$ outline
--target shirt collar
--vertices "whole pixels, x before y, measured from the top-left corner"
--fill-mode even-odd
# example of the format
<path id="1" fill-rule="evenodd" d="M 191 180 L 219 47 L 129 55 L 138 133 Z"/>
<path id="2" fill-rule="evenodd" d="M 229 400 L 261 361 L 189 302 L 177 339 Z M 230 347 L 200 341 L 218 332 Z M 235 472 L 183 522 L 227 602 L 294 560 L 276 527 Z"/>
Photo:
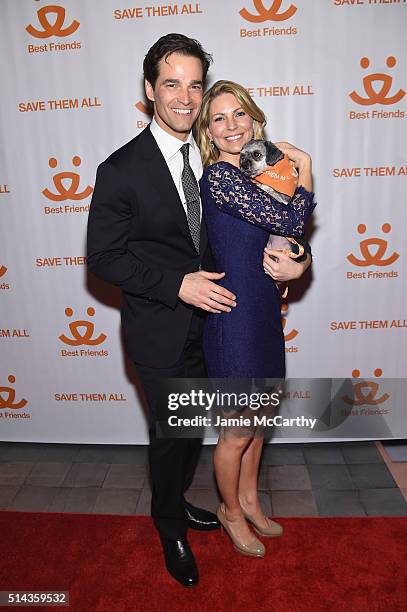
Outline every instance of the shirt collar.
<path id="1" fill-rule="evenodd" d="M 194 150 L 197 146 L 193 137 L 191 130 L 186 141 L 182 141 L 167 132 L 159 126 L 154 117 L 153 118 L 150 125 L 150 130 L 154 137 L 166 161 L 170 160 L 180 149 L 183 144 L 189 143 Z"/>

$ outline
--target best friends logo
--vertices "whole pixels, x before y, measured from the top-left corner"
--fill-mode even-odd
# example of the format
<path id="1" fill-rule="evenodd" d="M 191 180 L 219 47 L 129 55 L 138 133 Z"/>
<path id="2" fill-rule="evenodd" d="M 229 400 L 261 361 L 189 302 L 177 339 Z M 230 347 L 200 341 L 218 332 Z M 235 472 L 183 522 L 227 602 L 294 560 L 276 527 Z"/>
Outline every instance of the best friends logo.
<path id="1" fill-rule="evenodd" d="M 0 419 L 21 418 L 30 418 L 30 415 L 26 413 L 19 414 L 12 412 L 7 412 L 7 409 L 13 411 L 20 410 L 25 407 L 28 403 L 27 399 L 22 398 L 18 400 L 16 398 L 16 390 L 11 386 L 0 386 Z M 10 374 L 7 379 L 9 384 L 12 385 L 15 383 L 16 379 L 14 375 Z"/>
<path id="2" fill-rule="evenodd" d="M 297 8 L 294 4 L 290 4 L 285 10 L 282 6 L 284 0 L 274 0 L 269 8 L 266 8 L 262 0 L 252 0 L 254 8 L 256 12 L 251 12 L 245 7 L 239 11 L 240 16 L 245 20 L 251 23 L 261 24 L 267 21 L 280 22 L 287 21 L 297 12 Z M 297 28 L 292 26 L 284 28 L 270 27 L 265 26 L 254 30 L 240 29 L 240 37 L 244 38 L 292 35 L 297 34 Z"/>
<path id="3" fill-rule="evenodd" d="M 359 246 L 361 257 L 349 252 L 346 258 L 352 265 L 359 267 L 367 267 L 371 266 L 386 267 L 391 265 L 399 259 L 400 255 L 398 252 L 394 251 L 390 254 L 387 253 L 388 246 L 388 241 L 382 238 L 371 236 L 360 241 Z M 346 272 L 346 278 L 353 279 L 362 279 L 394 278 L 398 277 L 398 272 L 393 270 L 384 272 L 376 270 L 370 270 L 367 272 Z M 384 223 L 381 228 L 384 234 L 391 232 L 391 225 L 388 223 Z M 364 234 L 367 228 L 365 224 L 359 224 L 357 230 L 359 234 Z"/>
<path id="4" fill-rule="evenodd" d="M 286 330 L 287 319 L 286 319 L 288 312 L 288 303 L 282 303 L 281 310 L 281 319 L 284 336 L 285 343 L 289 343 L 297 337 L 299 332 L 294 328 L 288 332 Z M 294 353 L 299 351 L 299 348 L 296 346 L 286 346 L 285 351 Z"/>
<path id="5" fill-rule="evenodd" d="M 143 102 L 139 101 L 134 106 L 142 113 L 146 115 L 150 115 L 151 117 L 151 112 L 148 108 Z"/>
<path id="6" fill-rule="evenodd" d="M 269 20 L 272 21 L 285 21 L 292 17 L 297 12 L 297 7 L 292 4 L 285 10 L 279 12 L 282 4 L 282 0 L 273 0 L 271 7 L 267 9 L 264 5 L 262 0 L 253 0 L 253 5 L 257 12 L 256 14 L 252 14 L 245 8 L 241 9 L 239 13 L 241 17 L 250 22 L 255 23 L 261 23 Z"/>
<path id="7" fill-rule="evenodd" d="M 6 266 L 5 266 L 0 263 L 0 279 L 5 276 L 8 270 Z M 5 282 L 1 282 L 0 286 L 0 290 L 8 290 L 10 289 L 10 285 L 9 284 Z"/>
<path id="8" fill-rule="evenodd" d="M 385 72 L 372 72 L 365 75 L 362 80 L 363 87 L 364 91 L 360 93 L 355 90 L 349 93 L 349 97 L 354 103 L 364 107 L 373 105 L 392 106 L 403 100 L 406 94 L 405 90 L 397 87 L 393 82 L 393 76 Z M 354 111 L 349 111 L 349 119 L 377 119 L 404 118 L 405 112 L 399 109 L 388 111 L 381 109 L 373 109 L 362 112 Z M 394 56 L 388 56 L 386 60 L 386 66 L 391 71 L 396 65 L 397 61 Z M 370 66 L 370 59 L 367 57 L 362 57 L 360 61 L 360 65 L 363 70 L 367 70 Z"/>
<path id="9" fill-rule="evenodd" d="M 378 395 L 381 391 L 378 383 L 372 380 L 362 380 L 353 385 L 353 397 L 345 395 L 341 398 L 345 403 L 353 407 L 368 406 L 377 406 L 387 401 L 390 396 L 386 391 L 379 396 Z M 376 368 L 373 375 L 377 378 L 381 377 L 383 372 L 381 368 Z M 355 368 L 352 372 L 352 378 L 360 378 L 360 370 Z M 357 411 L 357 414 L 379 414 L 379 412 L 375 411 L 370 412 L 365 410 Z"/>
<path id="10" fill-rule="evenodd" d="M 63 333 L 59 336 L 59 340 L 70 347 L 91 346 L 98 346 L 104 343 L 107 339 L 107 335 L 103 333 L 95 333 L 95 322 L 85 319 L 72 320 L 69 324 L 69 329 L 70 335 Z M 108 355 L 108 350 L 103 350 L 94 351 L 87 349 L 83 349 L 69 350 L 61 349 L 61 357 L 104 357 Z M 69 318 L 73 317 L 74 311 L 70 306 L 65 309 L 65 315 Z M 88 307 L 86 312 L 89 317 L 94 317 L 96 310 L 92 307 Z"/>
<path id="11" fill-rule="evenodd" d="M 45 197 L 53 202 L 78 201 L 88 198 L 93 193 L 93 188 L 89 185 L 82 189 L 80 187 L 80 176 L 77 172 L 69 171 L 62 171 L 54 174 L 52 178 L 55 191 L 51 191 L 47 186 L 42 192 Z M 71 204 L 57 207 L 44 206 L 44 214 L 48 215 L 57 214 L 66 214 L 82 212 L 89 212 L 89 205 L 77 206 Z M 56 158 L 51 157 L 48 162 L 49 167 L 53 169 L 57 168 L 58 162 Z M 81 159 L 78 155 L 71 158 L 73 166 L 78 167 L 81 165 Z"/>
<path id="12" fill-rule="evenodd" d="M 71 19 L 67 18 L 66 11 L 63 6 L 51 4 L 53 5 L 43 6 L 37 10 L 37 23 L 33 24 L 28 24 L 25 29 L 30 36 L 38 40 L 44 40 L 52 37 L 63 38 L 70 36 L 76 32 L 80 26 L 80 22 L 75 19 Z M 82 44 L 78 41 L 68 43 L 50 42 L 39 45 L 29 44 L 27 47 L 28 53 L 39 53 L 61 51 L 80 49 Z"/>
<path id="13" fill-rule="evenodd" d="M 138 129 L 143 129 L 148 126 L 151 120 L 152 116 L 152 109 L 145 104 L 140 100 L 133 106 L 141 113 L 145 116 L 145 120 L 139 120 L 135 123 Z"/>

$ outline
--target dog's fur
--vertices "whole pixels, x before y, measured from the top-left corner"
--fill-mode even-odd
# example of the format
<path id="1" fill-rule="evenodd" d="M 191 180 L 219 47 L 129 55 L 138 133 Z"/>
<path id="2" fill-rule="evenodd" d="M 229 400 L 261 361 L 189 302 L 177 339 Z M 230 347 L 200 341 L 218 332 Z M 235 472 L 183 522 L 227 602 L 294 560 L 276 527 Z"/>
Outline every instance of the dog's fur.
<path id="1" fill-rule="evenodd" d="M 250 140 L 243 148 L 240 154 L 240 168 L 243 173 L 251 179 L 263 173 L 267 166 L 272 166 L 284 158 L 283 152 L 271 142 L 264 140 Z M 268 245 L 273 249 L 280 250 L 292 258 L 297 259 L 304 258 L 304 246 L 294 238 L 270 234 Z M 281 193 L 269 186 L 256 181 L 255 184 L 269 194 L 280 203 L 287 204 L 290 200 L 289 196 Z"/>
<path id="2" fill-rule="evenodd" d="M 267 166 L 273 166 L 278 162 L 284 158 L 284 155 L 272 142 L 263 140 L 252 140 L 243 147 L 240 156 L 240 170 L 250 178 L 253 178 L 263 173 Z M 278 201 L 286 204 L 290 197 L 277 191 L 270 186 L 256 182 L 256 184 L 271 195 Z"/>

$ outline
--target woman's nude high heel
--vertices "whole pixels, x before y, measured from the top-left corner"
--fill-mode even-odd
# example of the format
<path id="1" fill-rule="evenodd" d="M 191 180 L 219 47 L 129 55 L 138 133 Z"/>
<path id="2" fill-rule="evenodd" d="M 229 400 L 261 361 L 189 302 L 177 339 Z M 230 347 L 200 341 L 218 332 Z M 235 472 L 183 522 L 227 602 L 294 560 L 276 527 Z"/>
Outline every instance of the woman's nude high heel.
<path id="1" fill-rule="evenodd" d="M 227 520 L 226 515 L 222 507 L 220 505 L 217 511 L 217 515 L 218 519 L 222 526 L 228 534 L 236 550 L 241 553 L 250 556 L 259 557 L 263 557 L 266 551 L 265 547 L 262 542 L 260 542 L 254 535 L 252 539 L 249 544 L 244 544 L 237 539 L 233 534 L 230 527 L 230 522 Z"/>
<path id="2" fill-rule="evenodd" d="M 262 527 L 257 524 L 253 518 L 242 509 L 244 515 L 246 519 L 253 527 L 258 534 L 267 537 L 277 537 L 283 534 L 283 527 L 279 524 L 271 519 L 267 517 L 268 519 L 269 527 Z"/>

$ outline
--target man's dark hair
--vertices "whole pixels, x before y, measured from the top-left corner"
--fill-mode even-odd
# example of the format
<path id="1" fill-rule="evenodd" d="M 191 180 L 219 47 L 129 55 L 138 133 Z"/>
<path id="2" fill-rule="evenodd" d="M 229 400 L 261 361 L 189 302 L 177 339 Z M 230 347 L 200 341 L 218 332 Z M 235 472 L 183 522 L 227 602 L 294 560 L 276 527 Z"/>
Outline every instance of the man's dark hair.
<path id="1" fill-rule="evenodd" d="M 203 81 L 205 80 L 209 67 L 212 61 L 212 56 L 204 51 L 200 43 L 196 40 L 177 33 L 172 33 L 164 36 L 157 40 L 147 53 L 144 60 L 143 65 L 144 78 L 154 87 L 158 76 L 158 64 L 163 57 L 165 61 L 169 55 L 173 53 L 178 53 L 183 55 L 196 57 L 201 61 L 203 73 Z"/>

